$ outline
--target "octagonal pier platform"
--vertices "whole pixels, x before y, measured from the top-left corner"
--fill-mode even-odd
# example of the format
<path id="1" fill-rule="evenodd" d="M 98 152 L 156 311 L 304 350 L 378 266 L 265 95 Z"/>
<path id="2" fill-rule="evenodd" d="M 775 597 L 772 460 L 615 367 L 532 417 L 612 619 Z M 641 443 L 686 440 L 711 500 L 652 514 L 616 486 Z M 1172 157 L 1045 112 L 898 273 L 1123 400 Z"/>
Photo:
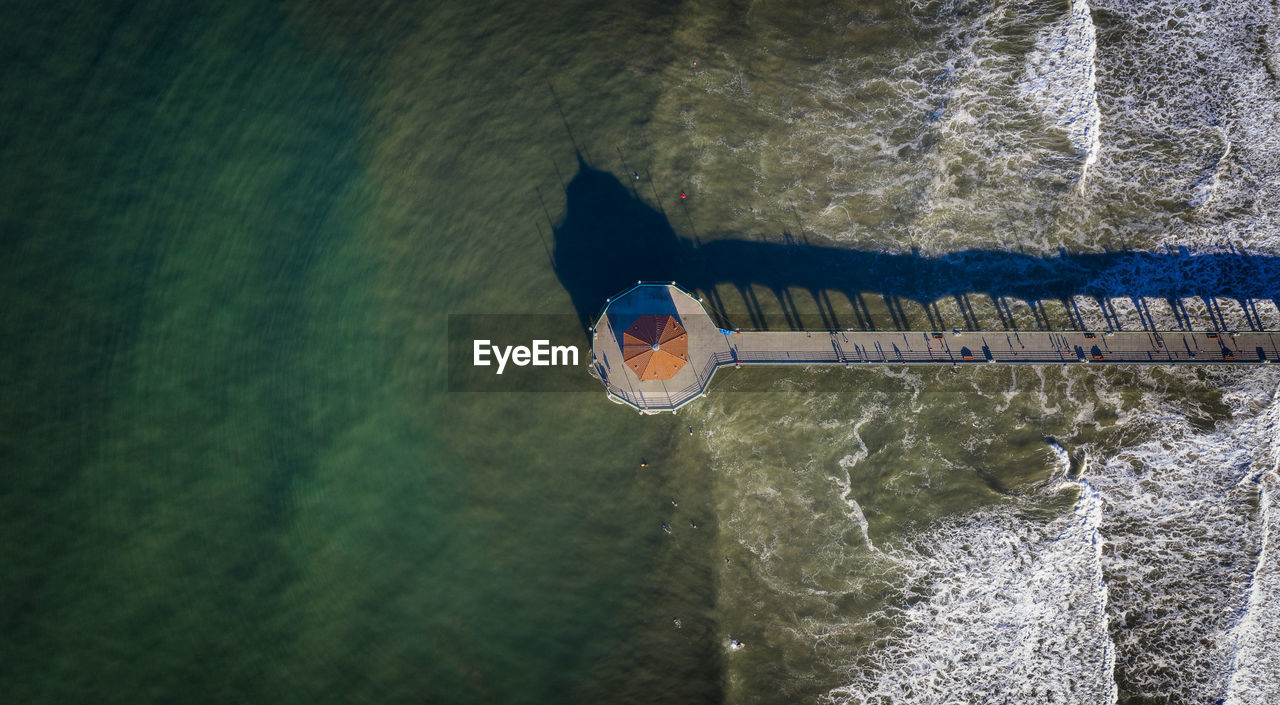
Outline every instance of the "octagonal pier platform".
<path id="1" fill-rule="evenodd" d="M 1267 364 L 1280 359 L 1280 331 L 963 331 L 743 331 L 719 329 L 697 299 L 673 283 L 640 283 L 608 301 L 593 329 L 593 366 L 611 398 L 645 413 L 672 412 L 705 393 L 717 368 L 724 366 L 837 364 L 852 368 L 857 365 L 1077 364 Z M 624 344 L 624 335 L 644 316 L 673 317 L 687 333 L 687 362 L 672 373 L 666 368 L 661 379 L 641 378 L 627 361 L 644 352 L 634 341 Z"/>

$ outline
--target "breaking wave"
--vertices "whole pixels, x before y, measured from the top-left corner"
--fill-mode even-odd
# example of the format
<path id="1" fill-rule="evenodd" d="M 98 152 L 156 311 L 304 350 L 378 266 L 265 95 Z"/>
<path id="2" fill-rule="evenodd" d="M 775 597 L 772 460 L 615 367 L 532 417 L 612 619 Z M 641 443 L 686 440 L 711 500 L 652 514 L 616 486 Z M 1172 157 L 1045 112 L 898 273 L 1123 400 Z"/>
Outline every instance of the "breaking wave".
<path id="1" fill-rule="evenodd" d="M 1082 155 L 1081 188 L 1091 166 L 1096 162 L 1100 144 L 1100 120 L 1095 63 L 1096 45 L 1096 32 L 1087 0 L 1071 0 L 1069 15 L 1040 32 L 1034 49 L 1028 55 L 1025 77 L 1021 85 L 1023 92 L 1034 99 L 1053 124 L 1066 132 L 1074 148 Z"/>
<path id="2" fill-rule="evenodd" d="M 1118 655 L 1117 677 L 1122 691 L 1172 702 L 1197 702 L 1222 698 L 1236 652 L 1231 635 L 1244 611 L 1259 544 L 1259 518 L 1255 504 L 1267 454 L 1272 452 L 1267 419 L 1277 413 L 1274 395 L 1280 376 L 1269 370 L 1213 377 L 1226 391 L 1223 401 L 1232 407 L 1232 420 L 1205 432 L 1193 409 L 1148 392 L 1120 423 L 1134 434 L 1135 441 L 1109 454 L 1090 477 L 1108 507 L 1103 526 L 1109 542 L 1103 561 L 1110 588 L 1112 632 Z"/>
<path id="3" fill-rule="evenodd" d="M 907 577 L 905 593 L 923 596 L 913 604 L 892 609 L 888 617 L 900 627 L 869 655 L 874 667 L 856 672 L 851 683 L 832 690 L 825 699 L 835 703 L 1037 702 L 1101 704 L 1116 702 L 1116 687 L 1112 675 L 1116 657 L 1107 626 L 1107 591 L 1101 566 L 1102 539 L 1099 533 L 1103 501 L 1087 482 L 1063 482 L 1059 489 L 1078 491 L 1079 497 L 1070 515 L 1045 524 L 1029 521 L 1009 509 L 979 513 L 925 532 L 890 555 Z"/>
<path id="4" fill-rule="evenodd" d="M 1280 555 L 1275 542 L 1280 534 L 1280 445 L 1280 400 L 1273 397 L 1271 405 L 1256 423 L 1256 440 L 1260 443 L 1257 472 L 1260 534 L 1257 543 L 1259 548 L 1256 566 L 1251 577 L 1244 616 L 1232 631 L 1230 641 L 1233 652 L 1226 701 L 1230 705 L 1257 705 L 1280 702 L 1280 651 L 1276 648 L 1275 639 L 1280 630 Z"/>
<path id="5" fill-rule="evenodd" d="M 882 371 L 855 393 L 856 409 L 816 395 L 782 393 L 763 409 L 737 408 L 714 395 L 691 413 L 703 414 L 722 502 L 722 617 L 753 646 L 736 655 L 730 680 L 760 677 L 793 702 L 1108 702 L 1131 698 L 1178 702 L 1280 703 L 1280 576 L 1279 370 L 1149 370 L 1139 372 L 1019 371 L 988 377 L 962 393 L 991 402 L 982 415 L 938 412 L 951 406 L 972 410 L 937 391 L 946 380 L 922 373 Z M 784 227 L 860 248 L 941 253 L 972 247 L 1086 251 L 1110 249 L 1280 252 L 1280 20 L 1274 6 L 1235 1 L 1191 6 L 1171 1 L 1081 0 L 1031 7 L 966 0 L 920 1 L 886 33 L 914 38 L 876 54 L 807 56 L 786 82 L 750 66 L 783 62 L 726 45 L 717 64 L 668 94 L 668 120 L 683 130 L 668 143 L 667 169 L 694 171 L 710 190 L 741 182 L 742 192 L 712 198 L 754 204 L 724 215 L 725 229 L 767 233 Z M 1065 417 L 1045 466 L 1055 477 L 1023 495 L 1003 487 L 982 451 L 1009 443 L 1014 420 Z M 1116 301 L 1110 314 L 1078 301 L 1087 325 L 1180 327 L 1193 316 L 1229 328 L 1280 320 L 1275 299 L 1261 313 L 1189 300 L 1166 312 L 1147 310 L 1145 301 Z M 967 473 L 979 473 L 1000 496 L 971 501 L 969 509 L 920 517 L 911 536 L 897 535 L 911 501 Z M 1222 272 L 1133 270 L 1105 272 L 1111 290 L 1170 277 L 1221 277 Z M 785 654 L 789 671 L 759 676 L 762 653 Z M 730 124 L 723 116 L 751 112 L 751 130 Z"/>
<path id="6" fill-rule="evenodd" d="M 781 421 L 769 425 L 766 411 L 721 401 L 707 408 L 710 445 L 716 471 L 726 485 L 721 509 L 726 555 L 737 556 L 723 577 L 726 625 L 760 648 L 813 657 L 809 672 L 789 673 L 776 686 L 798 702 L 858 703 L 1003 702 L 1107 703 L 1135 697 L 1174 702 L 1274 703 L 1278 688 L 1274 635 L 1280 628 L 1280 565 L 1274 545 L 1280 454 L 1280 369 L 1210 371 L 1206 384 L 1222 388 L 1227 419 L 1206 429 L 1200 406 L 1169 392 L 1193 380 L 1171 380 L 1163 373 L 1143 373 L 1136 384 L 1097 387 L 1098 400 L 1058 410 L 1087 427 L 1095 409 L 1120 411 L 1111 428 L 1118 439 L 1077 443 L 1050 441 L 1042 451 L 1048 476 L 1032 493 L 1012 493 L 993 505 L 930 521 L 872 544 L 876 515 L 911 486 L 946 482 L 947 473 L 965 472 L 946 458 L 947 439 L 922 436 L 914 423 L 894 424 L 895 441 L 870 447 L 865 437 L 893 409 L 914 412 L 938 403 L 928 396 L 933 382 L 907 372 L 896 378 L 897 393 L 874 392 L 859 400 L 855 417 L 842 422 L 842 407 L 829 396 L 792 398 Z M 1025 381 L 990 399 L 1003 416 L 1037 396 L 1045 407 L 1081 382 L 1072 371 L 1029 394 Z M 884 595 L 881 606 L 867 613 L 848 612 L 841 605 L 866 593 Z M 964 446 L 1001 440 L 979 425 Z M 812 682 L 828 682 L 826 690 L 801 698 Z M 769 426 L 768 442 L 749 430 Z M 881 477 L 875 487 L 855 478 Z M 931 466 L 921 472 L 914 457 Z M 757 439 L 743 444 L 740 432 Z"/>

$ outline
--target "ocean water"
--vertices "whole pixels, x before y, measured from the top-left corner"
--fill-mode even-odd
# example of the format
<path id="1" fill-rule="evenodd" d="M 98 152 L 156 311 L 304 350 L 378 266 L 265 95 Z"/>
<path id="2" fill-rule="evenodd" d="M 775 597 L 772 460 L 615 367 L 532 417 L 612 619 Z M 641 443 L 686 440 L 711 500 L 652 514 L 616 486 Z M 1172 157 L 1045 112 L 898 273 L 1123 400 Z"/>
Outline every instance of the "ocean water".
<path id="1" fill-rule="evenodd" d="M 550 262 L 577 174 L 606 173 L 682 238 L 813 244 L 939 257 L 968 248 L 1050 257 L 1062 250 L 1280 254 L 1280 17 L 1257 3 L 991 2 L 386 3 L 327 0 L 313 3 L 6 3 L 0 124 L 0 501 L 4 578 L 0 582 L 0 693 L 18 703 L 185 702 L 1265 703 L 1280 700 L 1277 634 L 1280 371 L 1252 369 L 765 370 L 718 375 L 711 394 L 676 416 L 642 417 L 595 394 L 446 392 L 447 313 L 575 314 L 573 293 Z M 1070 304 L 1090 327 L 1280 327 L 1277 300 L 1003 302 L 936 301 L 935 314 L 957 325 L 1060 325 Z M 818 307 L 807 291 L 783 295 L 749 282 L 710 290 L 731 317 Z M 878 327 L 925 320 L 917 303 L 892 302 L 866 281 L 867 317 Z M 1098 282 L 1117 292 L 1163 275 L 1142 269 L 1103 272 Z M 1223 273 L 1192 268 L 1179 274 L 1210 282 Z M 623 258 L 628 244 L 598 235 Z"/>

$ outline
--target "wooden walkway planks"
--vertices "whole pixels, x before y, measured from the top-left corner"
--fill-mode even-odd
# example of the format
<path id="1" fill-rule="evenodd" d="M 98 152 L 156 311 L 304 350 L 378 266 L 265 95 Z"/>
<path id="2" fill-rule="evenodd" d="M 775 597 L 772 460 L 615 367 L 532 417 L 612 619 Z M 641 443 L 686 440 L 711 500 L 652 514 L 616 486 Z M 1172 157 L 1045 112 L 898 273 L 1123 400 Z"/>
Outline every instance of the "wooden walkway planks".
<path id="1" fill-rule="evenodd" d="M 671 411 L 703 394 L 715 370 L 720 366 L 808 364 L 1048 364 L 1266 364 L 1280 359 L 1280 332 L 1264 331 L 1234 332 L 1142 331 L 1087 332 L 1083 331 L 756 331 L 730 332 L 717 328 L 698 301 L 672 284 L 641 284 L 610 301 L 593 330 L 593 364 L 611 397 L 646 413 Z M 623 363 L 619 334 L 641 313 L 675 313 L 689 333 L 689 363 L 668 381 L 641 381 Z"/>

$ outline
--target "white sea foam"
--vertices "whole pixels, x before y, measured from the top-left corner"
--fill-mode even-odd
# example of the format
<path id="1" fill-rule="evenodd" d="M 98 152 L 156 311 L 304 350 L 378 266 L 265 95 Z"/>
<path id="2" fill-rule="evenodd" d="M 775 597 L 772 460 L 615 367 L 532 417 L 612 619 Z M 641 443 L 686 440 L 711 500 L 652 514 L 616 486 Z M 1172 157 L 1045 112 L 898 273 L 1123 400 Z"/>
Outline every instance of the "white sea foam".
<path id="1" fill-rule="evenodd" d="M 1071 0 L 1068 15 L 1039 33 L 1035 47 L 1029 54 L 1021 90 L 1038 104 L 1051 123 L 1066 132 L 1074 148 L 1082 155 L 1081 182 L 1082 189 L 1090 167 L 1096 162 L 1100 146 L 1100 112 L 1098 102 L 1095 59 L 1097 49 L 1095 29 L 1088 0 Z"/>
<path id="2" fill-rule="evenodd" d="M 839 678 L 823 699 L 833 703 L 1025 701 L 1075 703 L 1114 702 L 1118 694 L 1176 701 L 1269 702 L 1276 690 L 1274 634 L 1280 633 L 1280 562 L 1275 558 L 1276 428 L 1280 428 L 1279 369 L 1209 371 L 1233 415 L 1230 420 L 1205 430 L 1197 406 L 1167 392 L 1163 378 L 1180 375 L 1179 389 L 1193 382 L 1197 370 L 1143 373 L 1137 385 L 1097 389 L 1102 405 L 1117 412 L 1128 439 L 1104 452 L 1050 442 L 1051 469 L 1042 490 L 922 528 L 903 542 L 873 546 L 864 507 L 875 515 L 877 492 L 917 492 L 932 479 L 967 470 L 936 456 L 922 475 L 895 461 L 896 474 L 875 487 L 858 486 L 852 478 L 903 452 L 891 447 L 870 452 L 862 434 L 891 409 L 926 411 L 939 404 L 921 374 L 899 374 L 906 398 L 872 394 L 860 400 L 855 417 L 841 420 L 831 395 L 798 396 L 774 425 L 759 408 L 707 405 L 722 433 L 751 433 L 752 443 L 712 437 L 716 471 L 730 487 L 723 510 L 724 538 L 749 552 L 750 578 L 733 572 L 733 628 L 758 623 L 765 608 L 768 628 L 750 639 L 817 659 Z M 843 616 L 840 607 L 850 596 L 886 590 L 899 596 L 873 615 Z M 1065 492 L 1078 494 L 1072 510 L 1046 520 L 1042 508 Z M 911 435 L 909 422 L 898 432 L 904 451 L 919 453 L 937 440 Z M 1069 397 L 1079 374 L 1051 389 L 1021 387 L 1033 396 Z M 974 454 L 993 441 L 991 431 L 979 424 L 964 445 Z M 802 438 L 814 441 L 802 454 L 784 452 L 773 444 Z M 874 624 L 893 624 L 890 632 L 867 645 Z M 773 429 L 767 437 L 749 431 L 759 423 Z M 815 674 L 795 674 L 800 684 Z M 779 474 L 778 462 L 793 466 Z M 1261 519 L 1253 498 L 1261 497 Z"/>
<path id="3" fill-rule="evenodd" d="M 1277 555 L 1276 536 L 1280 529 L 1280 514 L 1277 510 L 1277 480 L 1274 470 L 1262 479 L 1260 493 L 1262 523 L 1261 550 L 1251 583 L 1245 616 L 1232 632 L 1235 651 L 1225 702 L 1231 705 L 1261 705 L 1280 702 L 1280 654 L 1275 644 L 1276 630 L 1280 628 L 1280 559 Z"/>
<path id="4" fill-rule="evenodd" d="M 822 455 L 785 459 L 786 465 L 794 469 L 784 475 L 788 482 L 778 482 L 779 452 L 757 438 L 748 443 L 737 440 L 730 430 L 710 432 L 709 442 L 725 477 L 733 482 L 730 505 L 724 510 L 721 522 L 731 531 L 733 540 L 760 566 L 759 578 L 775 592 L 795 597 L 837 595 L 849 589 L 848 576 L 832 567 L 858 565 L 860 556 L 845 549 L 853 540 L 875 554 L 868 523 L 855 496 L 857 492 L 850 479 L 849 470 L 867 455 L 866 447 L 858 430 L 886 409 L 870 400 L 861 409 L 859 417 L 846 423 L 809 426 L 812 416 L 788 414 L 767 422 L 780 435 L 807 434 L 817 430 L 833 446 L 848 449 L 830 468 Z M 704 426 L 727 430 L 759 422 L 755 415 L 744 420 L 738 411 Z"/>
<path id="5" fill-rule="evenodd" d="M 893 636 L 866 655 L 876 667 L 855 671 L 852 682 L 829 692 L 826 700 L 837 703 L 1033 702 L 1096 704 L 1115 702 L 1114 649 L 1107 629 L 1107 591 L 1102 575 L 1101 498 L 1086 482 L 1063 483 L 1061 487 L 1080 492 L 1072 513 L 1047 525 L 1028 521 L 1012 507 L 977 513 L 922 533 L 911 545 L 889 552 L 899 569 L 909 575 L 907 591 L 923 595 L 923 599 L 887 614 L 899 626 Z"/>
<path id="6" fill-rule="evenodd" d="M 1027 515 L 1028 497 L 928 527 L 908 546 L 895 546 L 874 493 L 907 496 L 970 466 L 928 449 L 934 440 L 901 417 L 937 407 L 914 372 L 883 371 L 911 388 L 911 401 L 868 394 L 862 414 L 836 413 L 826 396 L 791 399 L 774 435 L 757 415 L 709 403 L 694 412 L 725 415 L 704 425 L 752 435 L 709 439 L 726 496 L 722 538 L 735 561 L 722 601 L 741 615 L 777 611 L 764 635 L 743 638 L 775 648 L 841 673 L 796 672 L 795 681 L 831 683 L 828 700 L 839 702 L 937 701 L 1109 702 L 1122 695 L 1180 702 L 1280 703 L 1280 546 L 1280 480 L 1276 472 L 1278 369 L 1145 371 L 1121 394 L 1102 372 L 1070 373 L 1052 390 L 1041 376 L 1037 410 L 1012 393 L 1038 381 L 1026 372 L 995 391 L 975 383 L 972 394 L 994 394 L 993 414 L 1002 420 L 1062 408 L 1072 429 L 1113 428 L 1100 446 L 1053 447 L 1058 491 L 1079 493 L 1074 508 L 1055 519 Z M 1193 7 L 1173 1 L 1075 0 L 1052 8 L 1053 16 L 1018 17 L 1045 10 L 1006 4 L 942 1 L 920 5 L 920 46 L 875 63 L 827 58 L 797 87 L 813 101 L 771 113 L 786 132 L 722 138 L 721 149 L 752 155 L 750 188 L 774 212 L 793 204 L 808 229 L 854 246 L 936 253 L 971 247 L 1085 250 L 1187 248 L 1193 254 L 1233 251 L 1280 253 L 1280 58 L 1280 23 L 1272 6 L 1234 0 Z M 1178 270 L 1141 262 L 1099 275 L 1098 289 L 1207 288 L 1224 274 L 1195 259 Z M 902 438 L 887 453 L 911 451 L 920 467 L 899 467 L 872 486 L 856 479 L 878 460 L 862 440 L 887 415 Z M 896 625 L 888 637 L 866 646 L 867 624 L 842 613 L 844 602 L 870 585 L 901 600 L 880 618 Z M 1232 418 L 1209 429 L 1203 420 L 1223 415 L 1163 389 L 1168 378 L 1180 389 L 1221 387 Z M 986 419 L 961 418 L 954 443 L 973 456 L 1000 440 Z M 1179 326 L 1164 302 L 1113 301 L 1121 325 L 1138 326 L 1146 308 L 1160 327 Z M 750 73 L 707 88 L 736 101 L 763 101 L 771 89 Z M 1078 298 L 1088 326 L 1110 325 L 1095 301 Z M 1226 326 L 1246 328 L 1243 310 L 1231 302 L 1221 308 Z M 1188 313 L 1208 321 L 1205 301 L 1185 300 Z M 1261 302 L 1263 323 L 1280 323 L 1280 309 Z M 1095 43 L 1094 16 L 1107 27 L 1101 48 Z M 1046 122 L 1069 139 L 1043 139 Z M 1062 187 L 1075 181 L 1086 189 L 1082 199 Z M 1030 46 L 1030 53 L 1010 55 L 1008 46 Z M 1114 425 L 1094 417 L 1119 412 Z"/>
<path id="7" fill-rule="evenodd" d="M 1070 472 L 1070 454 L 1055 441 L 1050 441 L 1049 446 L 1057 462 L 1058 470 L 1057 474 L 1064 477 Z"/>
<path id="8" fill-rule="evenodd" d="M 1194 329 L 1217 326 L 1232 330 L 1250 329 L 1260 324 L 1265 330 L 1280 327 L 1280 308 L 1267 299 L 1251 299 L 1247 310 L 1240 300 L 1223 297 L 1184 297 L 1178 301 L 1179 311 L 1175 311 L 1164 298 L 1111 298 L 1106 303 L 1108 308 L 1104 311 L 1096 300 L 1081 294 L 1073 299 L 1086 327 L 1105 329 L 1115 326 L 1132 329 L 1153 327 L 1158 330 L 1176 330 L 1190 326 Z M 1203 255 L 1224 254 L 1244 255 L 1248 252 L 1233 244 L 1221 246 L 1190 240 L 1192 246 L 1179 248 L 1188 255 L 1178 259 L 1178 266 L 1169 266 L 1167 257 L 1177 257 L 1178 251 L 1171 248 L 1163 253 L 1165 258 L 1139 259 L 1121 259 L 1109 269 L 1096 274 L 1085 286 L 1101 291 L 1186 290 L 1212 292 L 1225 281 L 1241 281 L 1243 274 L 1237 266 L 1276 267 L 1268 258 L 1260 258 L 1251 262 L 1243 257 L 1217 258 Z M 1265 276 L 1275 277 L 1274 270 Z"/>
<path id="9" fill-rule="evenodd" d="M 1124 677 L 1119 685 L 1125 692 L 1168 701 L 1193 702 L 1222 698 L 1234 653 L 1230 633 L 1243 609 L 1257 545 L 1257 517 L 1250 503 L 1257 492 L 1255 462 L 1259 437 L 1258 392 L 1266 401 L 1280 376 L 1267 369 L 1244 374 L 1223 374 L 1217 382 L 1227 389 L 1226 400 L 1235 407 L 1237 418 L 1210 431 L 1201 430 L 1194 421 L 1196 411 L 1151 389 L 1121 422 L 1131 429 L 1136 441 L 1107 456 L 1091 473 L 1091 481 L 1107 506 L 1103 525 L 1111 546 L 1102 561 L 1110 589 L 1112 631 Z"/>
<path id="10" fill-rule="evenodd" d="M 1228 166 L 1232 148 L 1227 129 L 1219 127 L 1218 132 L 1225 145 L 1220 156 L 1209 164 L 1204 173 L 1194 184 L 1189 202 L 1192 207 L 1200 208 L 1210 203 L 1216 192 L 1220 177 L 1224 170 Z"/>
<path id="11" fill-rule="evenodd" d="M 852 480 L 850 470 L 858 461 L 866 458 L 867 454 L 866 446 L 859 436 L 858 441 L 860 448 L 859 453 L 845 456 L 839 461 L 839 465 L 845 472 L 843 479 L 837 477 L 834 480 L 841 490 L 840 496 L 849 508 L 849 517 L 857 523 L 863 534 L 866 547 L 872 551 L 877 551 L 871 539 L 867 520 L 861 507 L 853 497 Z"/>
<path id="12" fill-rule="evenodd" d="M 1191 5 L 1171 0 L 1094 0 L 1094 9 L 1108 14 L 1110 29 L 1106 50 L 1096 55 L 1099 91 L 1102 96 L 1109 143 L 1095 170 L 1095 187 L 1115 204 L 1133 205 L 1124 211 L 1141 214 L 1141 225 L 1161 230 L 1169 244 L 1211 244 L 1239 238 L 1254 247 L 1278 247 L 1275 184 L 1280 174 L 1280 94 L 1271 56 L 1278 32 L 1275 4 L 1237 0 Z M 1197 213 L 1194 219 L 1162 204 L 1179 201 Z"/>
<path id="13" fill-rule="evenodd" d="M 1257 563 L 1251 578 L 1245 614 L 1230 634 L 1234 651 L 1225 701 L 1230 705 L 1259 705 L 1280 702 L 1280 650 L 1276 646 L 1276 634 L 1280 632 L 1280 547 L 1275 544 L 1280 535 L 1280 415 L 1280 399 L 1274 399 L 1266 413 L 1260 416 L 1256 428 L 1262 451 L 1256 462 L 1262 467 L 1258 479 L 1259 510 L 1261 530 Z"/>

